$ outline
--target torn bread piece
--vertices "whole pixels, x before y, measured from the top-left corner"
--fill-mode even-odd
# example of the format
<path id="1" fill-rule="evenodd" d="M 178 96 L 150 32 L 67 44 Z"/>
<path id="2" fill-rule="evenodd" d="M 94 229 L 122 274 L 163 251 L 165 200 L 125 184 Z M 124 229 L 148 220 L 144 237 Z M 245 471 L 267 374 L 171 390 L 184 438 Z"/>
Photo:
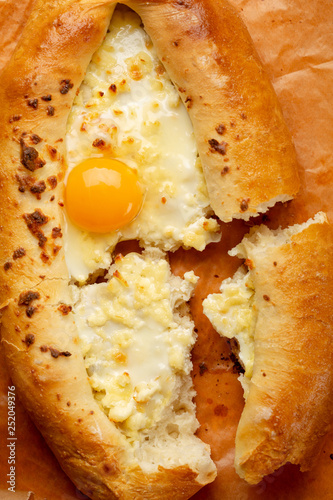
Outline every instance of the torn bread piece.
<path id="1" fill-rule="evenodd" d="M 95 500 L 119 498 L 124 499 L 146 499 L 189 498 L 201 487 L 216 478 L 216 468 L 210 457 L 210 448 L 194 435 L 198 427 L 193 400 L 195 393 L 190 373 L 192 368 L 190 353 L 195 340 L 194 324 L 189 315 L 188 303 L 198 278 L 191 272 L 185 273 L 184 279 L 173 275 L 163 252 L 157 249 L 146 249 L 142 255 L 133 252 L 123 256 L 118 254 L 105 282 L 80 287 L 73 285 L 64 294 L 65 282 L 57 284 L 44 281 L 4 307 L 2 340 L 15 385 L 20 392 L 23 402 L 65 471 L 80 490 Z M 60 303 L 58 294 L 55 288 L 61 291 L 60 297 L 66 298 L 66 303 Z"/>
<path id="2" fill-rule="evenodd" d="M 209 295 L 204 302 L 204 312 L 221 335 L 236 339 L 239 345 L 239 359 L 245 371 L 240 377 L 244 389 L 245 405 L 237 430 L 235 465 L 237 473 L 251 484 L 256 484 L 264 477 L 288 462 L 299 464 L 302 471 L 308 470 L 320 452 L 320 443 L 331 426 L 333 414 L 333 317 L 331 303 L 333 284 L 333 230 L 324 213 L 318 213 L 314 218 L 303 224 L 273 231 L 264 226 L 254 228 L 230 254 L 245 259 L 245 263 L 233 277 L 222 282 L 221 293 Z"/>
<path id="3" fill-rule="evenodd" d="M 145 464 L 148 471 L 153 471 L 158 466 L 176 465 L 182 461 L 186 463 L 195 456 L 204 462 L 210 459 L 201 441 L 193 436 L 198 424 L 195 417 L 195 408 L 192 401 L 194 394 L 190 374 L 192 367 L 190 352 L 195 340 L 194 325 L 190 318 L 188 303 L 198 278 L 191 272 L 186 272 L 183 279 L 173 275 L 163 253 L 157 249 L 146 249 L 142 255 L 132 252 L 125 256 L 117 255 L 115 264 L 110 268 L 108 281 L 80 287 L 73 286 L 75 301 L 73 309 L 85 365 L 95 397 L 110 420 L 115 423 L 133 446 L 134 452 Z M 183 460 L 176 450 L 179 446 L 183 449 Z"/>

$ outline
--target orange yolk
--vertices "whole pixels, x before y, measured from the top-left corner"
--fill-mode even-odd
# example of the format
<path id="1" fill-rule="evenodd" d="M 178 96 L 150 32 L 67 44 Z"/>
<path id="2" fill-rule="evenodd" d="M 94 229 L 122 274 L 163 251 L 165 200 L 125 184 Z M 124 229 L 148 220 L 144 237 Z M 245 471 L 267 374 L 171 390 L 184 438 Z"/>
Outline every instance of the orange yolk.
<path id="1" fill-rule="evenodd" d="M 93 232 L 104 233 L 119 229 L 133 220 L 139 212 L 143 201 L 143 194 L 138 181 L 137 172 L 118 160 L 106 158 L 90 158 L 75 166 L 69 174 L 65 191 L 65 200 L 67 213 L 71 220 L 82 229 Z"/>

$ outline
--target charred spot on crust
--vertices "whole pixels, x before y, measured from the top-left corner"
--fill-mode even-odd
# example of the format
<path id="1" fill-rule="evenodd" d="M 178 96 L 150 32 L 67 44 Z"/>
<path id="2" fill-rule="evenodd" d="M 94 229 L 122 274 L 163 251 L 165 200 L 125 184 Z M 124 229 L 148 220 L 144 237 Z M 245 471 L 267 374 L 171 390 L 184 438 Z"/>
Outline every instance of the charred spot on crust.
<path id="1" fill-rule="evenodd" d="M 12 262 L 6 262 L 3 267 L 4 267 L 4 270 L 7 271 L 11 268 L 12 268 L 12 264 L 13 266 Z"/>
<path id="2" fill-rule="evenodd" d="M 24 305 L 28 306 L 30 305 L 32 301 L 40 299 L 40 295 L 39 292 L 32 291 L 28 290 L 30 291 L 23 292 L 20 294 L 18 302 L 18 305 Z"/>
<path id="3" fill-rule="evenodd" d="M 41 199 L 41 193 L 45 192 L 46 187 L 45 183 L 42 179 L 42 181 L 36 181 L 36 178 L 33 177 L 28 175 L 29 176 L 21 176 L 17 174 L 16 175 L 16 179 L 19 185 L 18 190 L 23 193 L 28 189 L 29 189 L 32 194 L 36 195 L 36 199 Z"/>
<path id="4" fill-rule="evenodd" d="M 54 116 L 55 110 L 55 108 L 54 107 L 49 105 L 50 106 L 47 106 L 46 110 L 46 114 L 49 116 Z"/>
<path id="5" fill-rule="evenodd" d="M 55 189 L 55 188 L 57 185 L 57 180 L 56 176 L 51 176 L 47 178 L 47 181 L 51 188 L 51 189 Z"/>
<path id="6" fill-rule="evenodd" d="M 35 178 L 33 178 L 29 176 L 20 176 L 17 174 L 15 175 L 16 179 L 19 185 L 18 190 L 23 193 L 24 193 L 34 179 Z"/>
<path id="7" fill-rule="evenodd" d="M 72 310 L 72 306 L 64 304 L 61 304 L 58 308 L 59 311 L 64 315 L 68 315 Z"/>
<path id="8" fill-rule="evenodd" d="M 44 101 L 50 101 L 52 100 L 52 96 L 49 94 L 44 96 L 43 96 L 40 98 Z"/>
<path id="9" fill-rule="evenodd" d="M 46 353 L 44 352 L 50 351 L 50 353 L 53 358 L 57 358 L 60 356 L 68 357 L 72 355 L 69 351 L 60 351 L 57 349 L 53 347 L 49 347 L 45 345 L 42 345 L 40 348 L 41 352 Z M 68 403 L 67 404 L 69 407 Z"/>
<path id="10" fill-rule="evenodd" d="M 95 139 L 92 144 L 93 147 L 99 148 L 103 148 L 105 145 L 105 141 L 102 139 Z"/>
<path id="11" fill-rule="evenodd" d="M 56 256 L 59 252 L 61 250 L 62 246 L 55 245 L 52 250 L 53 255 Z"/>
<path id="12" fill-rule="evenodd" d="M 51 159 L 55 159 L 57 154 L 57 149 L 52 146 L 48 145 L 47 144 L 47 149 L 49 154 L 51 158 Z"/>
<path id="13" fill-rule="evenodd" d="M 43 140 L 36 134 L 31 134 L 30 138 L 33 143 L 36 144 L 40 143 Z"/>
<path id="14" fill-rule="evenodd" d="M 59 351 L 56 349 L 50 347 L 51 356 L 55 358 L 59 357 L 60 356 L 68 357 L 72 355 L 71 354 L 69 351 Z"/>
<path id="15" fill-rule="evenodd" d="M 193 101 L 192 97 L 188 96 L 185 101 L 185 102 L 187 109 L 191 109 L 193 105 Z"/>
<path id="16" fill-rule="evenodd" d="M 38 200 L 39 199 L 41 198 L 40 196 L 46 189 L 46 185 L 44 181 L 42 180 L 34 183 L 30 188 L 30 192 L 37 195 Z"/>
<path id="17" fill-rule="evenodd" d="M 221 171 L 221 175 L 225 175 L 226 174 L 230 171 L 230 168 L 227 166 L 225 166 Z"/>
<path id="18" fill-rule="evenodd" d="M 50 258 L 48 254 L 47 253 L 43 251 L 42 253 L 41 251 L 40 257 L 43 262 L 46 263 L 48 262 Z"/>
<path id="19" fill-rule="evenodd" d="M 18 121 L 22 118 L 22 115 L 14 115 L 9 119 L 9 123 L 12 123 Z"/>
<path id="20" fill-rule="evenodd" d="M 47 240 L 43 232 L 40 228 L 40 226 L 44 225 L 48 222 L 49 218 L 45 215 L 44 215 L 40 209 L 36 209 L 34 213 L 28 214 L 24 214 L 23 217 L 25 221 L 30 232 L 39 240 L 39 245 L 42 249 L 44 247 Z"/>
<path id="21" fill-rule="evenodd" d="M 226 149 L 228 145 L 229 144 L 224 141 L 219 142 L 215 139 L 210 139 L 208 142 L 210 146 L 210 151 L 214 153 L 215 152 L 216 152 L 224 156 L 226 153 Z"/>
<path id="22" fill-rule="evenodd" d="M 71 79 L 63 79 L 65 80 L 61 80 L 60 85 L 60 93 L 63 94 L 63 95 L 68 93 L 70 89 L 72 89 L 74 85 L 70 80 Z"/>
<path id="23" fill-rule="evenodd" d="M 60 354 L 59 350 L 58 350 L 54 348 L 50 347 L 49 349 L 52 357 L 57 358 L 58 358 Z"/>
<path id="24" fill-rule="evenodd" d="M 23 217 L 27 224 L 29 229 L 34 231 L 34 228 L 39 226 L 44 225 L 48 222 L 49 218 L 49 217 L 42 213 L 41 209 L 36 209 L 33 213 L 29 214 L 24 214 Z"/>
<path id="25" fill-rule="evenodd" d="M 270 297 L 268 295 L 264 294 L 263 297 L 264 300 L 268 302 L 270 301 Z"/>
<path id="26" fill-rule="evenodd" d="M 47 239 L 42 231 L 40 231 L 37 236 L 38 236 L 39 244 L 39 245 L 42 249 L 44 247 L 47 240 Z"/>
<path id="27" fill-rule="evenodd" d="M 38 207 L 35 211 L 30 214 L 23 214 L 23 218 L 25 221 L 30 231 L 34 234 L 35 234 L 39 227 L 39 226 L 43 226 L 47 223 L 49 219 L 47 215 L 43 214 L 43 213 Z"/>
<path id="28" fill-rule="evenodd" d="M 38 99 L 36 98 L 32 99 L 29 99 L 27 102 L 28 106 L 34 108 L 32 109 L 37 109 L 38 107 Z"/>
<path id="29" fill-rule="evenodd" d="M 244 212 L 248 209 L 248 203 L 250 200 L 248 197 L 247 199 L 243 199 L 240 204 L 240 209 L 243 213 Z"/>
<path id="30" fill-rule="evenodd" d="M 224 124 L 220 124 L 215 128 L 216 132 L 220 135 L 223 135 L 225 133 L 226 127 Z"/>
<path id="31" fill-rule="evenodd" d="M 31 318 L 37 309 L 36 307 L 32 306 L 28 306 L 26 310 L 26 313 L 27 317 Z"/>
<path id="32" fill-rule="evenodd" d="M 33 172 L 34 171 L 39 168 L 41 168 L 45 165 L 45 161 L 42 160 L 39 156 L 39 155 L 38 151 L 34 148 L 26 145 L 23 139 L 21 137 L 20 141 L 21 149 L 21 162 L 24 167 Z"/>
<path id="33" fill-rule="evenodd" d="M 18 247 L 13 253 L 13 259 L 15 260 L 24 257 L 26 254 L 26 250 L 22 247 Z"/>
<path id="34" fill-rule="evenodd" d="M 30 333 L 28 334 L 26 334 L 25 339 L 23 342 L 25 343 L 27 347 L 30 347 L 35 341 L 35 335 Z"/>
<path id="35" fill-rule="evenodd" d="M 114 93 L 118 92 L 117 91 L 117 88 L 115 84 L 111 84 L 109 87 L 109 90 Z"/>
<path id="36" fill-rule="evenodd" d="M 52 238 L 56 239 L 57 238 L 62 237 L 62 235 L 61 228 L 59 227 L 55 227 L 53 228 L 52 229 Z"/>

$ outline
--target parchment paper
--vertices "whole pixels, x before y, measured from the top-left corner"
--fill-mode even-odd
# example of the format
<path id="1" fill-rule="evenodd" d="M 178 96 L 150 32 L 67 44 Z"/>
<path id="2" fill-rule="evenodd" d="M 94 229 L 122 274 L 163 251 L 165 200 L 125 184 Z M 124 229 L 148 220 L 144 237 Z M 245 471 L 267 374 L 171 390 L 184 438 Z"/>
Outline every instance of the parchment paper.
<path id="1" fill-rule="evenodd" d="M 320 210 L 324 210 L 333 223 L 333 1 L 326 0 L 230 0 L 245 21 L 258 52 L 270 76 L 281 103 L 286 120 L 292 133 L 299 161 L 302 188 L 295 201 L 271 209 L 265 222 L 272 227 L 284 226 L 305 220 Z M 239 264 L 238 259 L 229 257 L 227 251 L 238 243 L 249 228 L 248 224 L 236 222 L 222 226 L 223 238 L 221 243 L 211 245 L 202 253 L 180 250 L 171 256 L 171 263 L 174 273 L 182 275 L 185 270 L 193 269 L 201 278 L 191 304 L 192 311 L 198 330 L 198 341 L 193 351 L 193 377 L 197 393 L 196 399 L 200 424 L 199 436 L 211 445 L 213 458 L 217 464 L 218 476 L 215 482 L 201 490 L 193 499 L 201 500 L 328 500 L 333 498 L 333 430 L 327 437 L 318 462 L 311 472 L 300 473 L 296 466 L 286 465 L 256 486 L 249 486 L 235 474 L 233 465 L 235 432 L 243 406 L 242 392 L 226 342 L 218 336 L 202 313 L 201 301 L 207 294 L 218 290 L 221 280 L 233 274 Z M 10 384 L 1 351 L 0 354 L 0 499 L 35 500 L 69 500 L 86 498 L 79 492 L 62 471 L 16 397 L 16 493 L 8 492 L 7 477 L 9 473 L 7 439 L 7 391 Z M 0 0 L 0 70 L 10 56 L 33 1 Z"/>

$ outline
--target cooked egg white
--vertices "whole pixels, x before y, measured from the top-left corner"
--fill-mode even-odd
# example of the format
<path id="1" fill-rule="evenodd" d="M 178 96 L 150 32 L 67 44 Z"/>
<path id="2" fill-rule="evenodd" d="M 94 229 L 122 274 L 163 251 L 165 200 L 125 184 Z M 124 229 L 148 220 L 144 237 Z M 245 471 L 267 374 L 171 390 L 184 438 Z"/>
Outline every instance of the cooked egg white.
<path id="1" fill-rule="evenodd" d="M 220 288 L 221 293 L 210 294 L 203 302 L 203 307 L 204 313 L 209 319 L 216 330 L 220 335 L 229 338 L 235 338 L 239 345 L 239 358 L 245 370 L 244 376 L 239 376 L 244 390 L 244 397 L 247 398 L 249 382 L 252 378 L 254 354 L 254 334 L 257 317 L 256 307 L 254 301 L 254 288 L 251 280 L 250 271 L 246 272 L 242 267 L 235 274 L 233 278 L 229 278 L 223 281 Z"/>
<path id="2" fill-rule="evenodd" d="M 186 273 L 183 279 L 172 275 L 169 266 L 162 251 L 155 249 L 148 249 L 142 255 L 132 252 L 123 257 L 119 256 L 109 270 L 109 282 L 84 286 L 80 288 L 73 286 L 75 320 L 78 328 L 80 343 L 89 379 L 98 401 L 110 420 L 120 426 L 130 440 L 138 439 L 137 435 L 142 429 L 146 429 L 159 422 L 171 402 L 180 377 L 189 376 L 192 365 L 190 359 L 190 350 L 194 342 L 193 323 L 188 316 L 186 306 L 198 278 L 191 272 Z"/>
<path id="3" fill-rule="evenodd" d="M 66 258 L 70 273 L 74 279 L 82 283 L 92 273 L 101 268 L 108 268 L 111 262 L 110 252 L 120 240 L 138 239 L 142 246 L 155 245 L 166 251 L 174 250 L 181 246 L 203 250 L 209 242 L 219 240 L 219 226 L 216 220 L 208 217 L 211 212 L 204 179 L 191 124 L 187 112 L 156 54 L 151 41 L 140 25 L 140 18 L 127 8 L 121 7 L 116 9 L 110 28 L 102 45 L 93 57 L 70 114 L 66 136 L 68 171 L 88 157 L 110 157 L 118 159 L 137 171 L 144 195 L 142 208 L 138 216 L 126 226 L 109 234 L 101 234 L 81 230 L 68 219 L 65 234 Z"/>

